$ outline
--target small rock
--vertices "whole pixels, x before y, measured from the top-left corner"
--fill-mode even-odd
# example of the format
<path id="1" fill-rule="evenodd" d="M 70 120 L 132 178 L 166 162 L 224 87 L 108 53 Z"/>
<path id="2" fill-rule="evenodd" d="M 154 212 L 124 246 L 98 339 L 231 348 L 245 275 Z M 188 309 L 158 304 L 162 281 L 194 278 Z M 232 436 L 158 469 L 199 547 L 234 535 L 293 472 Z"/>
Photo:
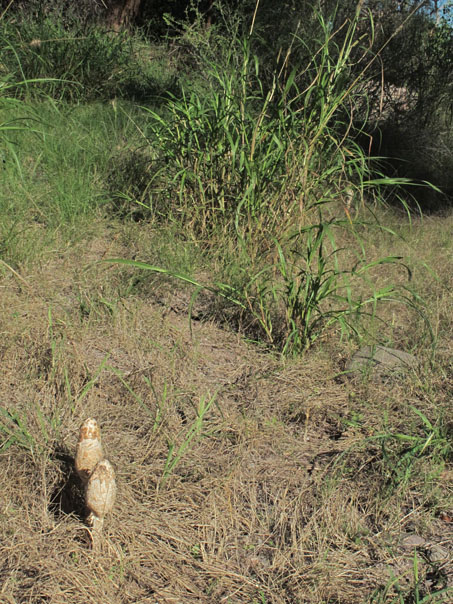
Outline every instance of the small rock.
<path id="1" fill-rule="evenodd" d="M 401 543 L 404 548 L 406 549 L 410 549 L 418 547 L 422 547 L 426 545 L 426 540 L 418 535 L 414 534 L 410 535 L 408 535 L 403 538 Z"/>
<path id="2" fill-rule="evenodd" d="M 432 562 L 445 562 L 449 560 L 450 556 L 449 551 L 445 548 L 437 544 L 434 545 L 429 548 L 429 557 Z"/>
<path id="3" fill-rule="evenodd" d="M 381 375 L 403 371 L 416 368 L 418 364 L 417 359 L 412 355 L 403 351 L 378 345 L 374 346 L 367 345 L 363 347 L 354 354 L 346 366 L 346 372 L 352 376 L 370 372 L 376 375 Z"/>

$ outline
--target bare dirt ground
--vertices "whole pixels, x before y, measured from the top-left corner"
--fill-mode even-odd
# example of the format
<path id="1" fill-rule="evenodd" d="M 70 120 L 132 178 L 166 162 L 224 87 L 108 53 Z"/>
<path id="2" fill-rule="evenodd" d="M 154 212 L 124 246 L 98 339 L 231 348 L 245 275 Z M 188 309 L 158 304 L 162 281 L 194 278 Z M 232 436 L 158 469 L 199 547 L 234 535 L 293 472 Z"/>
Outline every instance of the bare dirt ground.
<path id="1" fill-rule="evenodd" d="M 126 290 L 132 270 L 92 262 L 115 256 L 129 257 L 130 250 L 109 234 L 73 247 L 52 251 L 18 277 L 5 268 L 0 280 L 1 437 L 0 468 L 0 601 L 7 603 L 202 603 L 306 603 L 421 602 L 423 597 L 453 585 L 453 553 L 452 464 L 441 452 L 451 438 L 453 385 L 450 342 L 434 368 L 424 361 L 422 370 L 397 380 L 352 382 L 340 375 L 353 349 L 334 335 L 299 359 L 284 361 L 210 320 L 194 320 L 189 327 L 184 292 L 156 289 L 153 295 Z M 72 466 L 79 426 L 89 416 L 99 421 L 107 455 L 117 471 L 118 494 L 113 513 L 107 517 L 100 550 L 92 551 L 85 521 L 83 492 Z M 423 602 L 448 602 L 451 592 Z M 211 405 L 201 421 L 202 404 Z M 422 417 L 432 422 L 431 432 Z"/>

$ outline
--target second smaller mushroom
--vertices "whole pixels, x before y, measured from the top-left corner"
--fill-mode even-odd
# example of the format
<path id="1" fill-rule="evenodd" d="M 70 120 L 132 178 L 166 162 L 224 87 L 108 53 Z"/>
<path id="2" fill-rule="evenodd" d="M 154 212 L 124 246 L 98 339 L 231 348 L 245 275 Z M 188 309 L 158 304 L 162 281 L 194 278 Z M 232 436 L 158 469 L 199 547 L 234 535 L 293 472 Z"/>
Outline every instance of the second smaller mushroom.
<path id="1" fill-rule="evenodd" d="M 88 524 L 98 533 L 102 530 L 105 515 L 111 511 L 116 497 L 116 490 L 115 473 L 112 465 L 106 458 L 98 463 L 89 478 L 86 488 L 86 504 L 90 513 L 87 519 Z"/>

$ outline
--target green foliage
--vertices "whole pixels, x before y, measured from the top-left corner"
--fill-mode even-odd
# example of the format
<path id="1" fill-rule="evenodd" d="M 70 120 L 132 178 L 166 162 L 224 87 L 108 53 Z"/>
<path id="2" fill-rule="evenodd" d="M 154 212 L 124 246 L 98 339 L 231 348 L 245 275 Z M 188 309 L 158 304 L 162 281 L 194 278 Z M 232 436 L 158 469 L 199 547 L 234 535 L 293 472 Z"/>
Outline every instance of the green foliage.
<path id="1" fill-rule="evenodd" d="M 1 101 L 1 116 L 9 128 L 0 132 L 0 149 L 5 160 L 0 175 L 0 211 L 2 218 L 0 222 L 0 256 L 14 265 L 41 249 L 43 243 L 50 240 L 55 229 L 63 228 L 77 237 L 89 231 L 92 220 L 109 201 L 104 190 L 110 159 L 116 152 L 116 148 L 134 135 L 131 123 L 111 104 L 105 106 L 99 103 L 74 107 L 56 104 L 49 99 L 35 105 L 8 98 Z"/>
<path id="2" fill-rule="evenodd" d="M 336 325 L 346 337 L 362 334 L 364 317 L 374 319 L 378 302 L 400 297 L 393 285 L 380 288 L 370 287 L 368 273 L 378 265 L 397 264 L 401 258 L 389 256 L 368 264 L 362 255 L 351 267 L 340 269 L 341 251 L 335 245 L 335 228 L 345 228 L 345 221 L 325 221 L 301 229 L 292 239 L 292 247 L 285 252 L 279 243 L 275 242 L 278 260 L 255 275 L 244 290 L 246 302 L 265 335 L 268 342 L 284 352 L 298 353 L 303 351 L 321 337 L 329 327 Z"/>
<path id="3" fill-rule="evenodd" d="M 404 295 L 395 286 L 373 287 L 368 276 L 369 271 L 379 265 L 398 264 L 401 258 L 389 256 L 367 264 L 362 257 L 351 269 L 340 269 L 337 256 L 340 251 L 334 247 L 329 254 L 325 251 L 329 242 L 335 246 L 331 229 L 333 224 L 316 224 L 305 229 L 295 237 L 295 248 L 286 256 L 278 241 L 274 241 L 279 261 L 257 269 L 255 264 L 243 270 L 242 280 L 235 284 L 219 281 L 203 283 L 187 275 L 139 261 L 120 259 L 110 259 L 105 262 L 129 266 L 174 278 L 195 288 L 193 300 L 201 289 L 210 292 L 223 301 L 223 306 L 236 308 L 238 318 L 236 322 L 247 326 L 245 333 L 286 354 L 302 353 L 333 325 L 337 325 L 345 336 L 360 335 L 364 328 L 361 324 L 366 319 L 374 320 L 378 301 L 394 301 L 411 306 L 417 306 L 416 301 Z M 358 280 L 366 287 L 358 287 Z M 364 288 L 368 295 L 363 295 Z"/>
<path id="4" fill-rule="evenodd" d="M 338 325 L 344 335 L 359 334 L 361 318 L 375 315 L 377 302 L 400 297 L 395 287 L 374 288 L 368 274 L 379 265 L 399 263 L 400 258 L 389 256 L 368 263 L 359 234 L 365 198 L 381 201 L 384 186 L 396 187 L 402 181 L 377 174 L 371 158 L 367 158 L 355 139 L 360 132 L 354 128 L 349 109 L 364 92 L 366 62 L 361 76 L 349 84 L 353 55 L 360 48 L 359 13 L 337 40 L 328 22 L 319 14 L 319 26 L 323 34 L 316 52 L 305 64 L 288 72 L 286 62 L 275 72 L 270 87 L 264 80 L 259 59 L 252 51 L 253 37 L 240 38 L 233 26 L 229 44 L 209 33 L 211 45 L 207 51 L 203 43 L 203 33 L 191 31 L 191 42 L 201 48 L 197 58 L 204 66 L 205 84 L 189 87 L 183 91 L 182 98 L 171 97 L 162 112 L 146 109 L 151 119 L 144 134 L 149 147 L 147 169 L 148 183 L 136 201 L 145 216 L 173 223 L 211 251 L 224 241 L 236 240 L 240 279 L 233 283 L 221 277 L 213 283 L 202 283 L 176 271 L 139 262 L 125 262 L 136 267 L 171 276 L 215 294 L 238 311 L 238 323 L 248 325 L 249 334 L 286 353 L 304 351 L 332 325 Z M 336 241 L 349 232 L 358 247 L 352 261 L 344 265 L 344 255 Z M 309 75 L 310 84 L 301 91 L 297 82 L 301 71 Z"/>
<path id="5" fill-rule="evenodd" d="M 7 451 L 12 445 L 28 451 L 33 456 L 48 453 L 54 442 L 59 439 L 62 420 L 61 409 L 55 409 L 50 412 L 45 412 L 37 402 L 33 406 L 31 403 L 26 413 L 21 413 L 17 411 L 0 407 L 0 452 Z"/>
<path id="6" fill-rule="evenodd" d="M 204 396 L 201 397 L 196 411 L 196 418 L 190 426 L 181 443 L 176 450 L 174 442 L 168 442 L 168 454 L 161 479 L 159 483 L 159 488 L 163 488 L 189 447 L 192 441 L 201 435 L 205 419 L 216 399 L 216 393 L 212 397 Z"/>
<path id="7" fill-rule="evenodd" d="M 321 20 L 325 35 L 314 57 L 301 70 L 314 75 L 310 86 L 300 91 L 297 81 L 297 68 L 287 74 L 284 63 L 275 73 L 270 87 L 266 86 L 259 60 L 252 52 L 252 42 L 248 39 L 232 38 L 228 48 L 218 43 L 219 52 L 225 53 L 218 62 L 213 55 L 200 56 L 206 84 L 204 88 L 189 89 L 183 92 L 182 98 L 172 97 L 166 105 L 164 113 L 148 110 L 151 118 L 146 135 L 147 140 L 157 156 L 148 189 L 148 207 L 151 214 L 159 213 L 185 224 L 190 224 L 195 232 L 204 235 L 219 228 L 224 231 L 234 227 L 240 236 L 257 229 L 274 233 L 310 209 L 351 193 L 351 188 L 363 195 L 369 163 L 348 132 L 346 100 L 350 100 L 353 90 L 345 88 L 345 75 L 349 69 L 349 53 L 358 43 L 354 40 L 355 24 L 350 25 L 350 35 L 339 50 L 330 36 L 328 25 Z M 332 46 L 338 53 L 338 61 L 332 59 Z"/>
<path id="8" fill-rule="evenodd" d="M 0 430 L 4 439 L 0 447 L 0 451 L 6 451 L 11 445 L 16 445 L 29 451 L 33 451 L 35 447 L 35 440 L 28 427 L 26 420 L 17 413 L 8 411 L 8 410 L 0 407 L 0 413 L 2 417 L 0 421 Z"/>
<path id="9" fill-rule="evenodd" d="M 421 428 L 418 434 L 396 433 L 385 433 L 375 437 L 379 442 L 382 452 L 383 468 L 386 474 L 391 489 L 403 487 L 408 483 L 420 460 L 427 456 L 436 467 L 436 471 L 439 473 L 447 461 L 452 458 L 453 448 L 448 438 L 446 426 L 441 420 L 435 425 L 418 409 L 411 407 L 412 412 L 421 420 Z"/>
<path id="10" fill-rule="evenodd" d="M 166 88 L 174 86 L 171 70 L 157 69 L 150 61 L 141 58 L 142 41 L 138 35 L 132 36 L 126 33 L 113 34 L 96 25 L 85 24 L 75 20 L 68 26 L 54 16 L 37 20 L 23 19 L 18 21 L 3 19 L 0 23 L 0 46 L 1 52 L 0 73 L 9 85 L 8 94 L 18 96 L 35 96 L 43 93 L 56 99 L 74 101 L 112 98 L 116 97 L 145 98 L 164 93 Z"/>
<path id="11" fill-rule="evenodd" d="M 385 585 L 374 590 L 369 599 L 370 604 L 443 604 L 447 602 L 453 591 L 451 587 L 446 587 L 438 589 L 431 593 L 427 593 L 423 586 L 423 581 L 419 571 L 419 558 L 416 550 L 414 550 L 409 586 L 406 588 L 407 576 L 395 576 L 392 570 L 391 577 Z M 436 572 L 435 565 L 432 565 L 432 571 Z"/>
<path id="12" fill-rule="evenodd" d="M 4 213 L 10 220 L 2 236 L 10 242 L 19 240 L 13 217 L 21 214 L 44 225 L 74 224 L 82 215 L 89 219 L 105 200 L 102 189 L 106 181 L 115 192 L 114 205 L 127 215 L 127 204 L 141 211 L 134 217 L 156 219 L 202 245 L 205 251 L 219 258 L 233 247 L 237 251 L 234 261 L 237 278 L 230 280 L 231 267 L 225 261 L 218 280 L 203 283 L 169 267 L 138 262 L 136 266 L 179 279 L 215 294 L 228 307 L 234 307 L 233 323 L 247 325 L 246 334 L 286 353 L 303 351 L 333 325 L 343 334 L 361 336 L 360 319 L 375 316 L 378 301 L 399 298 L 395 286 L 374 287 L 371 275 L 376 266 L 399 263 L 400 258 L 389 256 L 368 262 L 360 236 L 366 203 L 383 201 L 382 190 L 389 185 L 394 188 L 403 181 L 376 174 L 376 163 L 364 153 L 356 139 L 362 133 L 352 117 L 358 102 L 366 106 L 366 73 L 370 64 L 368 39 L 360 31 L 361 16 L 358 9 L 354 17 L 332 32 L 332 20 L 316 13 L 318 39 L 307 42 L 294 33 L 291 46 L 270 72 L 253 52 L 255 35 L 240 36 L 240 25 L 233 19 L 228 36 L 196 23 L 182 34 L 199 71 L 178 96 L 169 94 L 163 108 L 122 109 L 115 100 L 100 120 L 96 104 L 73 112 L 51 103 L 41 105 L 35 130 L 15 131 L 9 134 L 17 168 L 14 205 L 7 189 L 0 198 Z M 82 61 L 69 63 L 69 71 L 50 85 L 63 86 L 51 92 L 69 99 L 77 98 L 68 78 L 76 76 L 89 92 L 96 66 L 90 62 L 91 50 Z M 118 39 L 93 29 L 81 43 L 106 44 L 98 58 L 106 70 L 109 64 L 102 53 L 112 51 L 111 61 L 120 66 L 123 59 L 115 50 Z M 306 62 L 291 69 L 289 57 L 296 46 L 305 48 Z M 136 127 L 135 139 L 140 136 L 141 149 L 134 151 L 129 139 L 132 127 Z M 348 258 L 338 241 L 349 238 L 354 248 Z M 23 73 L 26 62 L 14 48 L 11 55 Z M 44 20 L 35 26 L 48 27 L 62 28 L 56 21 Z M 112 164 L 111 159 L 131 156 L 131 164 Z M 27 146 L 42 150 L 29 161 Z M 362 71 L 352 80 L 360 57 Z M 67 132 L 72 132 L 72 144 L 68 153 Z M 23 34 L 29 24 L 26 20 L 19 23 Z M 120 185 L 129 179 L 131 185 L 123 192 Z M 13 111 L 7 125 L 17 119 Z M 99 71 L 95 81 L 103 83 Z M 68 63 L 62 55 L 61 65 Z"/>

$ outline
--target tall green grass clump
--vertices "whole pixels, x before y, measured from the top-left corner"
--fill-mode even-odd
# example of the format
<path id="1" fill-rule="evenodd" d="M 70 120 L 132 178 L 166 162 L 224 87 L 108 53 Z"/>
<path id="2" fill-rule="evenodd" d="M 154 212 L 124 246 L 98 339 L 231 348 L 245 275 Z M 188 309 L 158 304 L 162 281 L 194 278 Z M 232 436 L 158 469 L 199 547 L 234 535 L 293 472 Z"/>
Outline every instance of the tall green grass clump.
<path id="1" fill-rule="evenodd" d="M 32 2 L 29 13 L 5 11 L 0 21 L 0 256 L 15 267 L 40 248 L 37 240 L 47 239 L 57 229 L 80 236 L 87 226 L 80 228 L 82 221 L 89 224 L 108 200 L 103 187 L 109 171 L 107 164 L 117 148 L 124 146 L 131 133 L 131 118 L 139 112 L 127 101 L 82 103 L 95 97 L 117 93 L 136 76 L 137 61 L 133 61 L 136 39 L 125 35 L 112 36 L 106 31 L 75 18 L 63 20 L 57 9 L 62 3 L 48 11 Z M 116 108 L 127 104 L 129 117 Z"/>
<path id="2" fill-rule="evenodd" d="M 0 71 L 10 82 L 8 95 L 33 97 L 43 93 L 55 99 L 73 102 L 117 97 L 137 99 L 146 99 L 159 94 L 164 94 L 166 89 L 174 87 L 174 74 L 157 61 L 143 58 L 141 50 L 144 44 L 138 33 L 133 35 L 125 32 L 113 33 L 99 25 L 74 18 L 67 23 L 55 13 L 34 18 L 22 15 L 8 18 L 8 13 L 0 23 Z M 22 81 L 25 85 L 13 85 Z M 34 80 L 33 86 L 29 80 Z"/>
<path id="3" fill-rule="evenodd" d="M 180 97 L 172 96 L 161 113 L 147 108 L 150 120 L 144 135 L 153 159 L 148 166 L 148 182 L 141 196 L 133 199 L 153 217 L 177 224 L 183 232 L 225 260 L 219 281 L 205 284 L 180 274 L 177 278 L 215 293 L 237 310 L 239 322 L 255 337 L 284 352 L 300 352 L 312 344 L 330 326 L 339 326 L 343 334 L 361 336 L 360 322 L 374 319 L 379 301 L 388 300 L 415 304 L 409 289 L 402 294 L 393 285 L 377 286 L 373 274 L 380 265 L 399 264 L 401 259 L 393 256 L 367 261 L 363 243 L 367 228 L 377 225 L 369 208 L 384 201 L 384 187 L 397 187 L 402 181 L 376 173 L 376 165 L 357 142 L 367 115 L 366 74 L 374 59 L 370 52 L 373 27 L 368 38 L 359 33 L 360 3 L 355 16 L 334 32 L 329 21 L 318 15 L 321 34 L 316 50 L 304 65 L 290 65 L 291 47 L 278 62 L 270 79 L 253 51 L 254 33 L 242 36 L 236 27 L 227 36 L 209 34 L 209 45 L 198 39 L 201 80 L 186 87 Z M 136 266 L 170 274 L 166 269 L 137 262 Z M 357 72 L 357 56 L 364 64 L 359 77 L 351 74 Z M 294 34 L 293 44 L 306 44 Z M 194 28 L 190 27 L 190 39 L 194 40 Z M 362 122 L 355 121 L 360 109 Z"/>
<path id="4" fill-rule="evenodd" d="M 59 232 L 70 238 L 83 236 L 90 228 L 94 218 L 99 217 L 109 200 L 105 193 L 104 183 L 109 169 L 111 156 L 136 132 L 131 129 L 131 120 L 116 108 L 126 103 L 130 116 L 136 115 L 133 105 L 126 102 L 77 104 L 57 102 L 42 90 L 46 87 L 65 85 L 52 79 L 39 78 L 23 79 L 25 74 L 18 74 L 22 79 L 14 79 L 13 74 L 0 72 L 0 265 L 13 268 L 35 257 Z"/>
<path id="5" fill-rule="evenodd" d="M 307 65 L 290 66 L 290 50 L 278 61 L 271 78 L 253 51 L 253 35 L 242 37 L 236 27 L 227 37 L 210 38 L 211 51 L 203 53 L 199 59 L 202 84 L 189 83 L 178 97 L 172 96 L 160 113 L 147 108 L 150 118 L 145 137 L 156 158 L 145 198 L 152 213 L 161 213 L 166 217 L 192 227 L 194 232 L 203 236 L 218 229 L 225 231 L 232 228 L 241 237 L 247 232 L 281 233 L 290 225 L 305 220 L 312 210 L 334 201 L 344 200 L 348 207 L 376 189 L 377 182 L 370 180 L 370 161 L 355 140 L 360 130 L 352 121 L 351 109 L 357 95 L 364 96 L 363 86 L 350 81 L 352 53 L 361 42 L 355 39 L 358 15 L 338 42 L 329 29 L 329 25 L 319 16 L 324 39 L 318 41 L 318 49 Z M 294 35 L 294 44 L 305 44 Z"/>
<path id="6" fill-rule="evenodd" d="M 1 175 L 0 212 L 4 223 L 17 224 L 13 231 L 19 233 L 25 228 L 41 226 L 67 231 L 80 231 L 81 220 L 89 222 L 105 213 L 110 201 L 105 191 L 105 183 L 110 167 L 110 161 L 116 150 L 135 135 L 132 125 L 123 112 L 118 111 L 115 104 L 90 103 L 73 106 L 54 103 L 51 99 L 43 100 L 38 103 L 28 103 L 6 98 L 2 114 L 9 129 L 4 131 L 4 163 Z M 134 107 L 127 104 L 129 114 L 134 116 Z"/>

